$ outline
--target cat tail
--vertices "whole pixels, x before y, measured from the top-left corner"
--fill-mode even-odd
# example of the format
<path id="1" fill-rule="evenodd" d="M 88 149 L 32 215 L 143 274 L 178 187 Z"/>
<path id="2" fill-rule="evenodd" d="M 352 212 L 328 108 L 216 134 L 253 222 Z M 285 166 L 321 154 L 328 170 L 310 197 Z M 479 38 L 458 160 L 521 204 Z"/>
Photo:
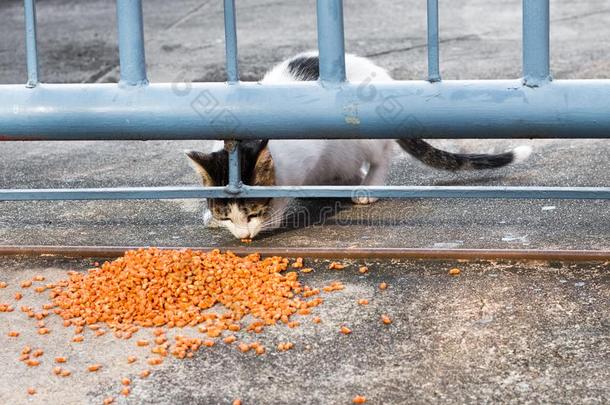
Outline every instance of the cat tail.
<path id="1" fill-rule="evenodd" d="M 499 168 L 514 163 L 518 163 L 523 161 L 528 158 L 532 151 L 531 147 L 527 146 L 519 146 L 511 151 L 499 154 L 471 154 L 453 153 L 438 149 L 421 139 L 400 139 L 396 142 L 408 153 L 425 164 L 434 168 L 452 171 L 463 170 L 478 170 Z"/>

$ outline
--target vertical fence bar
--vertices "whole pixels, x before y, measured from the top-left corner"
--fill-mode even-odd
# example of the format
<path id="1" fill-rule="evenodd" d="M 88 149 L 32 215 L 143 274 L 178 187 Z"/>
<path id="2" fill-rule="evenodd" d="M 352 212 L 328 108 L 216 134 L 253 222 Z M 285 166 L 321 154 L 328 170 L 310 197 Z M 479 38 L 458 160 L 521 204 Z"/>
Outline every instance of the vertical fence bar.
<path id="1" fill-rule="evenodd" d="M 229 181 L 227 187 L 227 191 L 230 193 L 239 193 L 240 189 L 242 185 L 241 178 L 241 170 L 240 147 L 240 142 L 236 140 L 232 140 L 228 141 L 225 141 L 225 150 L 227 150 L 229 157 L 228 167 L 229 173 L 228 174 Z"/>
<path id="2" fill-rule="evenodd" d="M 237 42 L 236 23 L 236 19 L 235 0 L 224 0 L 225 35 L 226 64 L 227 80 L 230 83 L 235 83 L 239 81 L 238 58 Z"/>
<path id="3" fill-rule="evenodd" d="M 27 84 L 28 87 L 34 87 L 39 83 L 38 70 L 37 39 L 36 18 L 36 0 L 24 0 L 25 27 L 26 41 L 26 48 L 27 70 L 28 77 Z"/>
<path id="4" fill-rule="evenodd" d="M 141 0 L 117 0 L 117 20 L 119 40 L 120 76 L 120 82 L 129 85 L 138 85 L 147 84 L 144 42 L 142 4 Z"/>
<path id="5" fill-rule="evenodd" d="M 439 62 L 439 23 L 438 0 L 427 0 L 427 29 L 428 41 L 427 45 L 428 57 L 428 80 L 431 82 L 437 82 L 441 80 Z"/>
<path id="6" fill-rule="evenodd" d="M 346 80 L 345 58 L 344 35 L 343 10 L 343 4 L 342 0 L 317 0 L 317 27 L 318 33 L 319 65 L 320 80 L 323 82 L 342 82 Z"/>
<path id="7" fill-rule="evenodd" d="M 536 87 L 545 82 L 551 80 L 550 69 L 550 23 L 549 0 L 523 0 L 523 73 L 525 86 Z"/>

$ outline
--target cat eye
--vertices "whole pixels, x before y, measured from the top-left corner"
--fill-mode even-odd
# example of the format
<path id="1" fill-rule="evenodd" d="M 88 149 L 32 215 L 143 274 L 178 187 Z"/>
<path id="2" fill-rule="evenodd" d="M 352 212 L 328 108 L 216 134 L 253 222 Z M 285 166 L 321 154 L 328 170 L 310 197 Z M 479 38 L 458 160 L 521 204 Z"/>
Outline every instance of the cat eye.
<path id="1" fill-rule="evenodd" d="M 255 214 L 251 214 L 247 216 L 248 221 L 249 221 L 254 218 L 259 216 L 261 214 L 259 213 Z"/>

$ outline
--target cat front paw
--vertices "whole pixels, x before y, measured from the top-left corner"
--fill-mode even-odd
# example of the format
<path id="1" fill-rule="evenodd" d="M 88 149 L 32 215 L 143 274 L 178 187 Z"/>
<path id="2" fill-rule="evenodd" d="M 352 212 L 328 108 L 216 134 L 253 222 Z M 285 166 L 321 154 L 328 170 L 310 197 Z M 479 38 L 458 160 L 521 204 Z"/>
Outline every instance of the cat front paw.
<path id="1" fill-rule="evenodd" d="M 366 205 L 371 204 L 377 201 L 378 199 L 377 197 L 365 196 L 353 196 L 352 199 L 353 203 L 360 205 Z"/>

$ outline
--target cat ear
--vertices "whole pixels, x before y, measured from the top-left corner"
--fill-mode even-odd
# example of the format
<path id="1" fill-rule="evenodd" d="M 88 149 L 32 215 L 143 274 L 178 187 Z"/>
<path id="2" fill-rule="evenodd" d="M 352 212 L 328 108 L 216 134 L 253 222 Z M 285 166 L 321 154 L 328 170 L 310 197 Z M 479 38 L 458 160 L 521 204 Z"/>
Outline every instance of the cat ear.
<path id="1" fill-rule="evenodd" d="M 203 185 L 207 187 L 211 187 L 215 185 L 211 173 L 212 157 L 211 155 L 196 151 L 190 150 L 186 150 L 185 153 L 189 157 L 192 164 L 197 173 L 201 176 Z"/>
<path id="2" fill-rule="evenodd" d="M 265 146 L 258 154 L 253 173 L 253 177 L 251 181 L 252 185 L 263 186 L 268 186 L 275 185 L 275 176 L 274 163 L 270 152 L 265 141 Z"/>

